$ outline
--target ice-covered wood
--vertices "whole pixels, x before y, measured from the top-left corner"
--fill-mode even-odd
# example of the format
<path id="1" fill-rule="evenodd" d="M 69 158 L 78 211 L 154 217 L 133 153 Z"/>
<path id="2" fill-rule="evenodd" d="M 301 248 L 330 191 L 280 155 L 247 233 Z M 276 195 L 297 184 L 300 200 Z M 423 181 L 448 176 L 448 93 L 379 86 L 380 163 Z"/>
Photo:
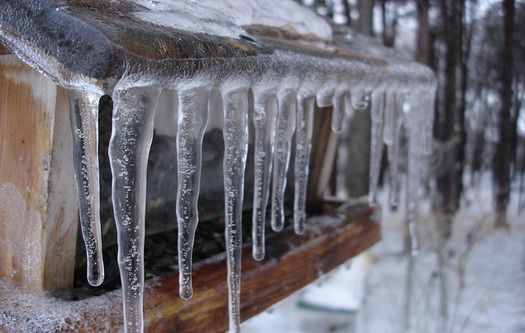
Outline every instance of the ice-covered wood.
<path id="1" fill-rule="evenodd" d="M 305 235 L 299 236 L 295 234 L 292 226 L 268 238 L 269 245 L 264 261 L 258 262 L 251 259 L 251 245 L 246 243 L 243 247 L 241 313 L 243 321 L 259 313 L 318 278 L 321 274 L 326 273 L 368 248 L 380 239 L 379 228 L 373 208 L 363 204 L 343 206 L 324 214 L 311 218 L 308 222 Z M 224 332 L 227 328 L 227 296 L 225 255 L 221 254 L 194 266 L 194 294 L 192 300 L 184 301 L 178 297 L 178 274 L 174 273 L 157 279 L 146 281 L 144 303 L 146 332 Z M 73 302 L 61 300 L 48 296 L 38 297 L 15 290 L 0 284 L 0 303 L 5 305 L 0 308 L 0 329 L 4 332 L 37 331 L 72 332 L 116 332 L 122 328 L 122 318 L 120 292 L 111 292 L 102 296 Z M 30 305 L 32 310 L 19 310 Z"/>
<path id="2" fill-rule="evenodd" d="M 24 64 L 14 56 L 4 54 L 0 59 L 0 143 L 0 258 L 0 278 L 17 286 L 34 290 L 72 286 L 77 228 L 77 215 L 73 182 L 67 99 L 65 91 L 33 69 Z"/>
<path id="3" fill-rule="evenodd" d="M 72 87 L 79 85 L 77 80 L 103 87 L 109 92 L 126 70 L 128 74 L 136 73 L 155 84 L 165 85 L 177 78 L 224 79 L 241 72 L 248 77 L 257 78 L 267 71 L 279 76 L 292 74 L 298 71 L 340 75 L 360 77 L 369 86 L 379 85 L 386 80 L 403 80 L 408 76 L 420 85 L 429 87 L 434 84 L 434 77 L 431 71 L 404 58 L 393 52 L 351 32 L 342 28 L 334 28 L 333 36 L 322 38 L 314 34 L 300 33 L 299 25 L 284 21 L 279 24 L 264 21 L 243 22 L 243 26 L 235 26 L 235 21 L 230 27 L 239 34 L 222 34 L 218 31 L 198 32 L 203 23 L 213 24 L 224 18 L 221 26 L 227 25 L 227 8 L 211 4 L 218 18 L 207 22 L 196 9 L 187 11 L 198 19 L 180 27 L 170 23 L 177 11 L 166 10 L 166 6 L 177 5 L 166 1 L 158 1 L 158 7 L 149 1 L 129 0 L 108 1 L 94 0 L 51 0 L 45 1 L 19 0 L 0 2 L 0 39 L 19 56 L 45 72 L 62 85 Z M 284 1 L 263 10 L 285 11 L 291 1 Z M 302 15 L 311 14 L 307 9 L 297 10 Z M 248 2 L 252 4 L 266 2 L 258 0 Z M 158 24 L 157 18 L 166 24 Z"/>

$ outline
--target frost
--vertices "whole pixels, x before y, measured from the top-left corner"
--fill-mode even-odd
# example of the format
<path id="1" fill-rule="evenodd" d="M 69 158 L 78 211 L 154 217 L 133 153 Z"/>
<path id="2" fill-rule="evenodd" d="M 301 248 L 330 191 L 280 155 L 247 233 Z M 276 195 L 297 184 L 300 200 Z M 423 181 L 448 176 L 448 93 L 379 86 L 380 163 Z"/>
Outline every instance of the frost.
<path id="1" fill-rule="evenodd" d="M 332 29 L 327 22 L 313 13 L 305 10 L 298 4 L 292 1 L 282 1 L 278 7 L 273 0 L 251 0 L 247 1 L 227 0 L 220 1 L 210 0 L 193 1 L 145 0 L 133 0 L 139 4 L 150 10 L 141 10 L 134 13 L 140 18 L 152 23 L 178 29 L 215 35 L 221 35 L 235 38 L 246 33 L 241 27 L 251 25 L 261 25 L 295 29 L 298 34 L 313 35 L 322 39 L 332 39 Z"/>
<path id="2" fill-rule="evenodd" d="M 236 88 L 223 92 L 224 126 L 224 141 L 225 145 L 224 162 L 225 218 L 225 232 L 228 270 L 228 288 L 229 328 L 230 332 L 240 332 L 240 311 L 241 265 L 242 241 L 242 209 L 244 186 L 244 175 L 246 164 L 248 145 L 248 90 L 244 88 Z"/>

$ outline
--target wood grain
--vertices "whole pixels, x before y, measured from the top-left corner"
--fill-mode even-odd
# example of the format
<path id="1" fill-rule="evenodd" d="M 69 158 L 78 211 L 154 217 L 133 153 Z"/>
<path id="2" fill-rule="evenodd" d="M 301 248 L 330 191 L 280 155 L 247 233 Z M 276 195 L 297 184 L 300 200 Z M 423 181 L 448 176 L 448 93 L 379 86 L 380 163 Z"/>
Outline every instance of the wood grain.
<path id="1" fill-rule="evenodd" d="M 71 258 L 74 254 L 76 230 L 73 195 L 66 189 L 68 177 L 72 177 L 71 173 L 50 170 L 65 159 L 57 152 L 65 146 L 62 140 L 54 141 L 55 124 L 59 124 L 59 130 L 63 129 L 63 121 L 56 123 L 57 119 L 67 115 L 67 109 L 57 110 L 57 86 L 49 80 L 11 55 L 2 55 L 0 59 L 0 246 L 0 278 L 14 285 L 33 290 L 44 290 L 46 277 L 50 281 L 56 278 L 64 283 L 49 283 L 54 287 L 70 286 L 73 280 Z M 69 194 L 66 198 L 52 201 L 52 191 Z M 47 252 L 58 242 L 65 242 L 58 253 Z M 43 274 L 47 268 L 49 274 Z"/>

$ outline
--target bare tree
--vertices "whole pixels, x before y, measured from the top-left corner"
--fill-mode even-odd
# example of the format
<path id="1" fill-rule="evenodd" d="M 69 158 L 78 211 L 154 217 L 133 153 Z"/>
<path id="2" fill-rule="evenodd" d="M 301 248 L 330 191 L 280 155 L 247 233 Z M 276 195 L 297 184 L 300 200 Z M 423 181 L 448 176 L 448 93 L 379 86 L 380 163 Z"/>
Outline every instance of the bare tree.
<path id="1" fill-rule="evenodd" d="M 494 159 L 495 200 L 496 210 L 496 226 L 507 226 L 506 215 L 506 211 L 510 196 L 511 170 L 511 165 L 513 158 L 513 151 L 517 140 L 516 138 L 517 116 L 512 110 L 513 105 L 513 66 L 514 62 L 513 55 L 515 20 L 515 0 L 504 0 L 502 3 L 504 15 L 503 16 L 503 50 L 502 61 L 505 65 L 500 67 L 500 94 L 501 106 L 499 114 L 499 122 L 498 126 L 499 138 Z"/>

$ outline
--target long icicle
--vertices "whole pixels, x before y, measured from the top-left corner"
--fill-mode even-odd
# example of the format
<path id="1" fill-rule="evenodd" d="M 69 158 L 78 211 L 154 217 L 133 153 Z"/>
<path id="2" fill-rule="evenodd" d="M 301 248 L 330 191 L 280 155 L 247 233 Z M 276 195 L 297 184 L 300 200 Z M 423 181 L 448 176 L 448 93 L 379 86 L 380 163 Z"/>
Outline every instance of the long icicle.
<path id="1" fill-rule="evenodd" d="M 104 279 L 104 266 L 102 252 L 102 244 L 100 214 L 99 173 L 98 150 L 98 123 L 99 101 L 102 94 L 99 93 L 69 90 L 70 118 L 73 140 L 73 157 L 79 207 L 81 228 L 86 250 L 87 266 L 87 280 L 93 286 L 100 286 Z"/>
<path id="2" fill-rule="evenodd" d="M 240 299 L 241 277 L 242 231 L 242 214 L 244 183 L 244 177 L 248 147 L 248 99 L 247 90 L 242 88 L 228 91 L 223 93 L 224 123 L 223 133 L 225 146 L 223 166 L 225 199 L 225 231 L 228 275 L 227 280 L 228 286 L 229 332 L 240 332 Z"/>
<path id="3" fill-rule="evenodd" d="M 176 209 L 178 224 L 178 250 L 179 272 L 179 293 L 181 298 L 189 299 L 193 296 L 192 279 L 192 256 L 196 230 L 198 223 L 198 202 L 201 177 L 202 155 L 202 144 L 208 117 L 208 108 L 209 90 L 200 88 L 178 91 L 178 115 L 177 148 L 178 183 Z"/>
<path id="4" fill-rule="evenodd" d="M 154 115 L 160 90 L 152 87 L 140 87 L 142 88 L 117 89 L 114 94 L 114 107 L 112 135 L 109 148 L 109 154 L 113 179 L 112 190 L 114 213 L 117 227 L 118 243 L 118 262 L 121 278 L 123 299 L 125 332 L 132 333 L 139 333 L 144 331 L 143 310 L 144 264 L 145 216 L 146 193 L 146 181 L 148 157 L 153 135 Z"/>
<path id="5" fill-rule="evenodd" d="M 255 131 L 254 156 L 255 163 L 254 178 L 254 200 L 253 209 L 252 232 L 253 245 L 252 250 L 252 255 L 255 260 L 259 261 L 263 259 L 265 255 L 265 230 L 266 214 L 269 192 L 270 177 L 273 159 L 274 135 L 277 112 L 277 98 L 272 92 L 254 92 L 254 119 L 253 117 Z"/>
<path id="6" fill-rule="evenodd" d="M 306 208 L 307 190 L 310 160 L 311 144 L 313 133 L 313 125 L 315 101 L 315 97 L 311 96 L 309 97 L 299 97 L 297 102 L 296 123 L 296 146 L 295 159 L 294 214 L 294 229 L 297 234 L 303 234 L 305 230 L 306 213 L 305 212 Z"/>
<path id="7" fill-rule="evenodd" d="M 421 179 L 421 166 L 423 155 L 425 136 L 429 134 L 424 132 L 424 118 L 426 110 L 421 109 L 421 104 L 418 100 L 422 97 L 418 94 L 411 94 L 409 101 L 410 106 L 409 111 L 406 115 L 407 119 L 408 143 L 408 160 L 407 183 L 407 197 L 406 201 L 407 207 L 407 221 L 411 247 L 411 254 L 416 255 L 419 250 L 419 245 L 417 231 L 417 221 L 419 194 Z"/>
<path id="8" fill-rule="evenodd" d="M 279 231 L 283 229 L 285 216 L 284 209 L 284 199 L 290 156 L 292 138 L 295 130 L 296 96 L 296 92 L 292 90 L 285 90 L 279 94 L 279 108 L 275 141 L 274 163 L 273 168 L 272 197 L 272 206 L 271 223 L 273 231 Z"/>
<path id="9" fill-rule="evenodd" d="M 389 204 L 391 208 L 396 209 L 399 203 L 400 180 L 399 177 L 399 162 L 401 131 L 403 116 L 403 100 L 402 95 L 391 92 L 388 92 L 386 96 L 385 109 L 385 119 L 384 142 L 387 147 L 387 153 L 389 165 L 390 186 L 389 193 Z"/>
<path id="10" fill-rule="evenodd" d="M 381 91 L 372 92 L 371 103 L 371 139 L 370 166 L 369 189 L 369 202 L 373 204 L 376 200 L 376 196 L 381 166 L 381 160 L 383 149 L 383 137 L 384 115 L 384 110 L 385 94 Z"/>

